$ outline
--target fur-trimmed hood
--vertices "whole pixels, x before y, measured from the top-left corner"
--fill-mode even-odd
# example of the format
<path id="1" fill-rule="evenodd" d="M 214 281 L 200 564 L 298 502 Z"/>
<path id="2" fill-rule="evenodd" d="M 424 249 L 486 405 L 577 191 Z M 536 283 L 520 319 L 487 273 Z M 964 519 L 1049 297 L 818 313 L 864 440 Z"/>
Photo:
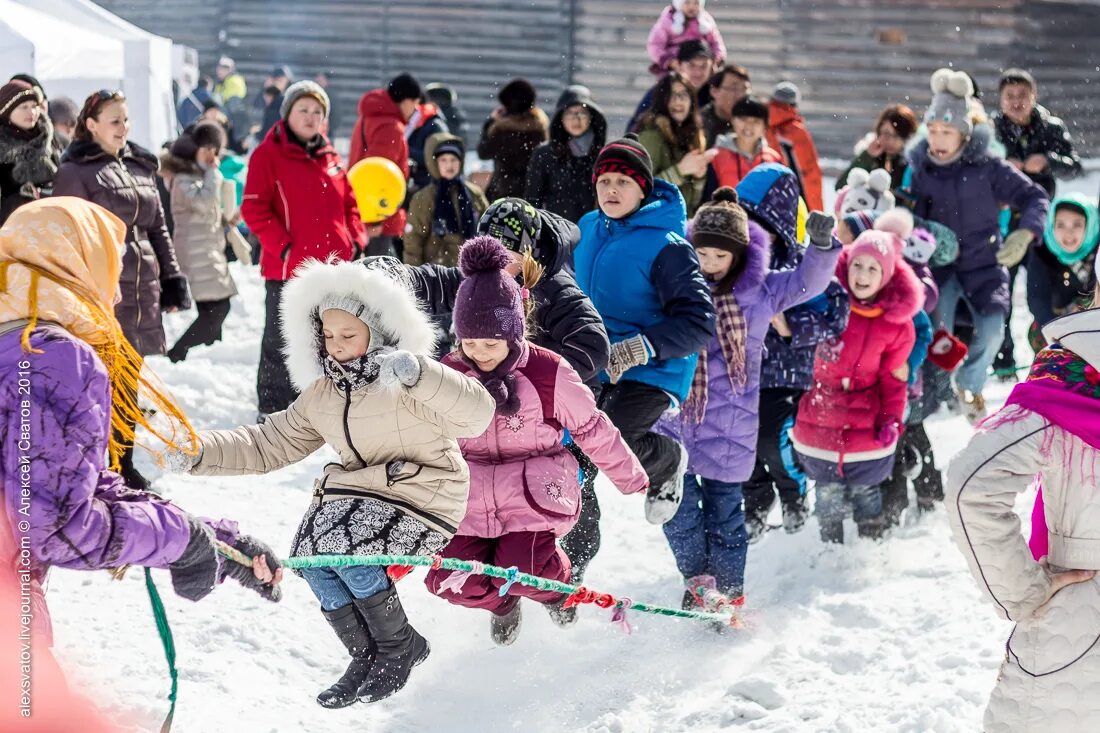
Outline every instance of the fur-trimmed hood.
<path id="1" fill-rule="evenodd" d="M 280 318 L 286 346 L 284 351 L 291 380 L 300 391 L 323 376 L 322 364 L 325 353 L 318 309 L 322 302 L 334 298 L 345 297 L 362 303 L 370 317 L 364 320 L 378 324 L 371 332 L 371 350 L 382 346 L 430 357 L 434 352 L 437 337 L 428 316 L 421 310 L 413 293 L 406 287 L 381 271 L 368 269 L 355 262 L 322 262 L 311 258 L 295 269 L 295 275 L 284 287 L 280 309 Z"/>
<path id="2" fill-rule="evenodd" d="M 542 109 L 538 106 L 519 114 L 507 114 L 492 123 L 490 129 L 494 132 L 511 132 L 528 133 L 543 132 L 548 134 L 550 124 L 550 120 Z"/>
<path id="3" fill-rule="evenodd" d="M 885 321 L 898 324 L 910 321 L 923 308 L 925 295 L 924 287 L 911 267 L 898 253 L 893 276 L 879 292 L 871 305 L 883 309 L 882 317 Z M 839 257 L 836 268 L 836 276 L 845 290 L 850 294 L 848 279 L 848 268 L 851 252 L 851 248 L 845 248 Z"/>
<path id="4" fill-rule="evenodd" d="M 771 246 L 769 237 L 766 231 L 754 221 L 748 221 L 749 246 L 746 251 L 745 265 L 734 284 L 734 294 L 740 300 L 744 300 L 763 286 L 768 273 L 771 256 Z"/>
<path id="5" fill-rule="evenodd" d="M 0 164 L 13 164 L 12 176 L 16 183 L 41 185 L 52 181 L 57 173 L 60 159 L 53 143 L 53 126 L 45 115 L 39 117 L 34 136 L 27 140 L 20 139 L 11 132 L 12 128 L 0 123 Z"/>

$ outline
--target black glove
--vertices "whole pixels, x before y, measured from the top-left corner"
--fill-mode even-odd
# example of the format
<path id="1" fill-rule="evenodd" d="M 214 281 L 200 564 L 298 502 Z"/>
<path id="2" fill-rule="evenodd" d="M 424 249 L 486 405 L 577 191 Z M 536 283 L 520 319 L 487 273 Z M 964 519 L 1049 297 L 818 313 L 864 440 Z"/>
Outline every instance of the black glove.
<path id="1" fill-rule="evenodd" d="M 818 211 L 812 211 L 809 216 L 806 223 L 806 229 L 812 245 L 819 249 L 827 251 L 833 249 L 833 233 L 835 226 L 835 217 Z"/>
<path id="2" fill-rule="evenodd" d="M 193 307 L 187 279 L 185 275 L 179 274 L 164 278 L 161 282 L 162 290 L 160 300 L 161 309 L 165 309 L 174 307 L 180 310 L 187 310 Z"/>
<path id="3" fill-rule="evenodd" d="M 214 531 L 203 522 L 189 515 L 190 539 L 185 550 L 177 560 L 169 565 L 173 587 L 177 595 L 192 601 L 199 601 L 211 592 L 218 581 L 221 562 L 216 548 Z"/>
<path id="4" fill-rule="evenodd" d="M 226 559 L 223 565 L 223 576 L 231 578 L 244 587 L 257 593 L 266 600 L 277 602 L 281 600 L 281 587 L 267 583 L 263 583 L 256 578 L 251 567 L 240 564 L 230 559 Z M 235 549 L 253 558 L 264 556 L 268 567 L 273 574 L 281 565 L 276 556 L 269 546 L 256 538 L 241 534 L 231 544 Z"/>

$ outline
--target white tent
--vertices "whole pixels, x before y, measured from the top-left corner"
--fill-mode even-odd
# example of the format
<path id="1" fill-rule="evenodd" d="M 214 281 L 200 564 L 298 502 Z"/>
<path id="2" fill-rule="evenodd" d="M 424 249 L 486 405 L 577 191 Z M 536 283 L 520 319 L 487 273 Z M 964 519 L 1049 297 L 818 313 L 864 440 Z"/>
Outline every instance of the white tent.
<path id="1" fill-rule="evenodd" d="M 84 29 L 85 36 L 120 42 L 124 53 L 124 72 L 121 87 L 126 94 L 131 125 L 131 140 L 154 151 L 164 142 L 176 136 L 175 108 L 172 91 L 172 41 L 147 32 L 117 17 L 89 0 L 15 0 L 26 8 L 33 8 L 50 16 L 50 24 L 60 19 Z M 79 104 L 86 96 L 100 87 L 89 87 L 77 100 Z M 79 64 L 91 61 L 81 56 Z"/>
<path id="2" fill-rule="evenodd" d="M 104 88 L 120 88 L 125 77 L 123 44 L 114 38 L 88 33 L 85 28 L 11 0 L 0 0 L 0 84 L 19 72 L 34 75 L 52 96 L 69 96 L 79 105 L 91 92 Z"/>

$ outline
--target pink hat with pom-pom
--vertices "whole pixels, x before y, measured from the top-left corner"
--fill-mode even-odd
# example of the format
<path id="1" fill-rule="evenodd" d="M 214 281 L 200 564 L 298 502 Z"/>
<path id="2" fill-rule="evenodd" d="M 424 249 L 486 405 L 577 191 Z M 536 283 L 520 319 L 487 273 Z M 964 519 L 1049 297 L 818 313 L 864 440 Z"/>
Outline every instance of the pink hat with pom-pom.
<path id="1" fill-rule="evenodd" d="M 463 246 L 459 255 L 459 266 L 465 278 L 458 290 L 453 313 L 454 330 L 459 339 L 503 339 L 512 347 L 516 347 L 525 339 L 524 312 L 520 285 L 504 270 L 512 261 L 508 250 L 496 239 L 486 234 L 469 239 Z"/>
<path id="2" fill-rule="evenodd" d="M 874 229 L 863 232 L 848 249 L 848 263 L 853 262 L 858 256 L 870 256 L 878 262 L 883 271 L 882 286 L 886 285 L 892 278 L 896 269 L 897 261 L 901 254 L 903 243 L 901 239 L 894 233 Z"/>

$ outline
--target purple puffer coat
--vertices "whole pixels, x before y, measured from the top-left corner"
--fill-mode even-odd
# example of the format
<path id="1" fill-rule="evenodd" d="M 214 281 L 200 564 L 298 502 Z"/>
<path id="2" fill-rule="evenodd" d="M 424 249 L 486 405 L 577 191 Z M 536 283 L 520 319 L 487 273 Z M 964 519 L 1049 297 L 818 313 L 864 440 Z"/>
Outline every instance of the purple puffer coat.
<path id="1" fill-rule="evenodd" d="M 30 345 L 44 353 L 25 353 L 20 345 L 21 324 L 0 335 L 0 435 L 0 471 L 6 520 L 0 530 L 0 565 L 31 571 L 34 603 L 43 613 L 39 620 L 49 629 L 41 585 L 50 566 L 87 570 L 132 564 L 165 568 L 185 551 L 190 535 L 187 513 L 172 504 L 147 493 L 127 489 L 119 475 L 104 468 L 110 422 L 110 386 L 106 369 L 91 347 L 57 326 L 41 326 L 32 333 Z M 19 537 L 29 537 L 30 566 L 16 566 Z M 0 324 L 1 333 L 13 324 Z"/>
<path id="2" fill-rule="evenodd" d="M 815 247 L 808 247 L 796 270 L 772 271 L 767 268 L 771 257 L 768 235 L 757 224 L 749 222 L 750 245 L 744 270 L 735 282 L 734 293 L 746 321 L 746 385 L 740 394 L 735 394 L 729 380 L 727 367 L 717 336 L 711 338 L 707 346 L 708 364 L 708 392 L 706 412 L 702 422 L 697 424 L 682 411 L 659 421 L 655 430 L 682 442 L 689 454 L 689 473 L 724 482 L 742 482 L 750 477 L 754 469 L 759 423 L 758 415 L 761 366 L 765 336 L 775 315 L 821 294 L 832 280 L 841 245 L 834 237 L 832 250 L 824 252 Z"/>
<path id="3" fill-rule="evenodd" d="M 982 123 L 976 127 L 959 160 L 946 165 L 937 165 L 929 159 L 927 139 L 919 141 L 909 153 L 912 177 L 908 194 L 913 198 L 915 215 L 944 224 L 955 232 L 959 241 L 959 253 L 955 263 L 932 270 L 940 286 L 956 275 L 968 299 L 985 314 L 998 310 L 1007 314 L 1009 301 L 1008 272 L 996 262 L 996 255 L 1002 244 L 999 215 L 1002 204 L 1022 213 L 1018 227 L 1033 232 L 1038 243 L 1042 242 L 1049 201 L 1044 190 L 1015 168 L 989 151 L 993 128 Z"/>

